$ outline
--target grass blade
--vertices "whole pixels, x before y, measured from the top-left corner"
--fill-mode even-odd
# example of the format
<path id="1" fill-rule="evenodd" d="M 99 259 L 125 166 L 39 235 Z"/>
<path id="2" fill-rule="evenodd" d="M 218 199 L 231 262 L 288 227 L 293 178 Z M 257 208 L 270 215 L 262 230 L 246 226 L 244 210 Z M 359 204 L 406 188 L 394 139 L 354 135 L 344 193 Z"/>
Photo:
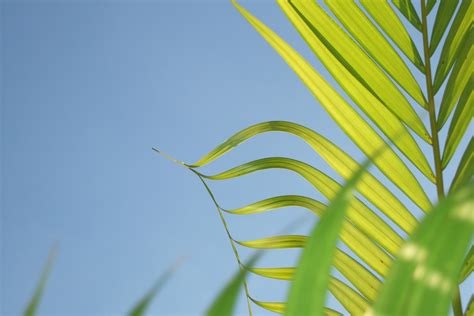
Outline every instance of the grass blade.
<path id="1" fill-rule="evenodd" d="M 228 283 L 216 298 L 208 309 L 206 313 L 207 316 L 213 316 L 232 315 L 235 308 L 236 303 L 240 290 L 242 286 L 248 270 L 244 269 L 241 266 L 239 270 L 236 274 Z M 251 267 L 257 262 L 261 255 L 261 252 L 257 252 L 247 261 L 246 266 Z"/>
<path id="2" fill-rule="evenodd" d="M 448 196 L 437 205 L 424 219 L 413 235 L 400 251 L 398 259 L 394 263 L 390 274 L 387 278 L 383 288 L 374 308 L 374 315 L 443 315 L 448 313 L 450 302 L 457 288 L 458 280 L 464 257 L 471 240 L 474 224 L 474 186 L 469 186 L 461 189 Z M 393 297 L 398 297 L 394 301 Z"/>
<path id="3" fill-rule="evenodd" d="M 53 247 L 50 251 L 48 256 L 47 261 L 43 270 L 41 276 L 34 293 L 27 306 L 23 314 L 25 316 L 32 316 L 36 315 L 38 307 L 44 292 L 46 285 L 48 279 L 51 272 L 56 255 L 57 251 L 56 247 Z"/>
<path id="4" fill-rule="evenodd" d="M 182 262 L 182 260 L 180 260 L 175 263 L 166 271 L 161 275 L 155 284 L 136 304 L 128 314 L 130 316 L 143 316 L 146 312 L 153 300 L 156 296 L 162 289 L 167 282 L 177 269 L 178 269 Z"/>

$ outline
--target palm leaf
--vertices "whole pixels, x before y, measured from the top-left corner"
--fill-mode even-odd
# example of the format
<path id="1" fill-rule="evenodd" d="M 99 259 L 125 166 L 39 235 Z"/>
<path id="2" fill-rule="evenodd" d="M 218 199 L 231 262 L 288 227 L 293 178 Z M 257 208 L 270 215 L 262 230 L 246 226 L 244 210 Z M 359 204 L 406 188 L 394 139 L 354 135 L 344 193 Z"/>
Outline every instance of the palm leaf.
<path id="1" fill-rule="evenodd" d="M 424 65 L 418 50 L 406 29 L 388 2 L 376 0 L 360 0 L 361 4 L 378 24 L 380 27 L 409 59 L 420 71 L 424 72 Z"/>
<path id="2" fill-rule="evenodd" d="M 474 2 L 470 0 L 463 0 L 454 20 L 446 39 L 441 53 L 439 63 L 437 68 L 433 85 L 434 92 L 437 92 L 446 78 L 458 55 L 460 46 L 466 35 L 472 27 L 472 25 L 474 14 Z"/>
<path id="3" fill-rule="evenodd" d="M 430 43 L 430 51 L 435 52 L 439 44 L 442 37 L 445 32 L 450 21 L 459 2 L 458 0 L 441 0 L 438 9 L 436 16 L 435 21 L 432 32 Z"/>
<path id="4" fill-rule="evenodd" d="M 455 175 L 450 188 L 450 192 L 454 192 L 461 187 L 468 184 L 468 183 L 472 182 L 472 178 L 474 175 L 474 141 L 472 137 L 471 137 L 470 141 L 462 157 Z"/>
<path id="5" fill-rule="evenodd" d="M 409 0 L 392 0 L 392 2 L 405 17 L 416 29 L 420 31 L 422 30 L 421 23 L 420 19 L 411 1 Z"/>

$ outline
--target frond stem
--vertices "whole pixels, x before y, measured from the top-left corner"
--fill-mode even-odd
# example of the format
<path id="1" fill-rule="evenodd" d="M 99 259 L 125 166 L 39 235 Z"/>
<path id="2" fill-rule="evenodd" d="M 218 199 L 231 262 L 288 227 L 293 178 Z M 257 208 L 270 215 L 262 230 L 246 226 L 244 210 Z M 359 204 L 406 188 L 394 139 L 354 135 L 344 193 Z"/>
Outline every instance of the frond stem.
<path id="1" fill-rule="evenodd" d="M 206 189 L 216 207 L 218 213 L 227 235 L 231 244 L 231 246 L 238 264 L 241 270 L 245 269 L 245 268 L 241 260 L 235 244 L 235 242 L 231 234 L 221 208 L 211 190 L 203 178 L 201 174 L 192 168 L 187 168 L 192 172 L 197 175 L 200 180 Z M 249 292 L 247 282 L 245 277 L 243 281 L 244 288 L 247 300 L 248 311 L 250 316 L 252 316 L 251 299 Z"/>
<path id="2" fill-rule="evenodd" d="M 427 19 L 427 11 L 425 3 L 425 0 L 421 0 L 422 16 L 422 25 L 423 41 L 425 65 L 425 69 L 426 85 L 428 97 L 428 107 L 430 123 L 432 143 L 435 167 L 436 183 L 437 192 L 438 198 L 444 198 L 444 188 L 443 173 L 441 159 L 439 140 L 436 118 L 436 112 L 434 98 L 434 93 L 433 89 L 430 59 L 430 52 L 428 40 Z"/>
<path id="3" fill-rule="evenodd" d="M 431 56 L 429 47 L 428 38 L 427 15 L 428 15 L 426 7 L 425 0 L 420 0 L 421 4 L 422 26 L 423 41 L 425 65 L 425 71 L 426 85 L 428 97 L 428 107 L 430 122 L 432 142 L 433 151 L 435 166 L 436 181 L 437 195 L 439 200 L 445 196 L 444 190 L 443 171 L 440 152 L 439 140 L 436 116 L 436 111 L 434 99 L 434 92 L 433 90 L 430 57 Z M 462 316 L 462 305 L 459 287 L 456 287 L 456 289 L 452 304 L 453 310 L 455 316 Z"/>

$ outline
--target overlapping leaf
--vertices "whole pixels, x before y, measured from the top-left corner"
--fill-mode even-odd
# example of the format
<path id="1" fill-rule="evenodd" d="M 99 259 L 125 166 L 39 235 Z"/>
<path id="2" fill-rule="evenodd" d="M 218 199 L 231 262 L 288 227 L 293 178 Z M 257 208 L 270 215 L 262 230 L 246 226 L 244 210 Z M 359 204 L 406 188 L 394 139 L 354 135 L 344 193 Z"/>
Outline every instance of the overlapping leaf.
<path id="1" fill-rule="evenodd" d="M 374 308 L 374 315 L 446 315 L 449 309 L 450 302 L 456 289 L 463 258 L 471 241 L 474 224 L 474 187 L 469 186 L 457 191 L 440 202 L 426 217 L 410 239 L 403 247 L 387 278 Z M 396 301 L 392 297 L 397 297 Z"/>

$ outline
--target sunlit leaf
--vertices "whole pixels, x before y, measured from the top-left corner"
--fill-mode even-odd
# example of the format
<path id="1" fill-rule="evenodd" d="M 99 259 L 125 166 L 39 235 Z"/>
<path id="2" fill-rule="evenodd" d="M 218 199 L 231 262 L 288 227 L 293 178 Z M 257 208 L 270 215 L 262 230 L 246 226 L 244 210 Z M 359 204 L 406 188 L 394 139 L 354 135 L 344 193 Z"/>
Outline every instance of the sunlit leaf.
<path id="1" fill-rule="evenodd" d="M 442 37 L 445 32 L 448 25 L 450 21 L 459 2 L 458 0 L 440 0 L 440 4 L 438 8 L 432 32 L 430 43 L 430 51 L 435 52 Z"/>
<path id="2" fill-rule="evenodd" d="M 473 95 L 474 85 L 474 79 L 472 76 L 469 84 L 466 86 L 457 106 L 452 119 L 443 153 L 442 163 L 443 169 L 447 166 L 459 144 L 464 135 L 466 130 L 470 123 L 474 114 L 474 99 Z"/>
<path id="3" fill-rule="evenodd" d="M 463 0 L 445 40 L 434 79 L 433 88 L 436 93 L 441 86 L 450 70 L 456 60 L 462 42 L 472 27 L 472 24 L 474 16 L 474 1 L 468 0 Z"/>
<path id="4" fill-rule="evenodd" d="M 424 65 L 420 55 L 411 37 L 403 24 L 388 2 L 387 1 L 371 0 L 360 0 L 362 5 L 381 28 L 420 71 L 424 72 Z"/>
<path id="5" fill-rule="evenodd" d="M 367 161 L 356 171 L 331 201 L 327 209 L 319 222 L 314 227 L 303 250 L 289 291 L 287 307 L 285 315 L 292 315 L 296 316 L 301 315 L 323 315 L 324 307 L 326 296 L 322 294 L 327 292 L 329 282 L 329 277 L 336 250 L 340 231 L 343 225 L 345 214 L 348 208 L 357 184 L 370 165 L 370 161 Z M 313 263 L 318 262 L 316 266 Z"/>
<path id="6" fill-rule="evenodd" d="M 325 108 L 351 138 L 369 157 L 378 149 L 382 147 L 385 143 L 380 137 L 352 108 L 304 59 L 274 33 L 234 1 L 234 4 L 242 14 L 259 32 L 280 54 L 301 78 L 312 92 Z M 383 172 L 412 199 L 423 209 L 429 209 L 430 202 L 418 181 L 406 166 L 392 150 L 387 150 L 373 162 Z"/>
<path id="7" fill-rule="evenodd" d="M 470 141 L 462 157 L 455 175 L 450 188 L 450 192 L 454 192 L 461 187 L 471 182 L 474 175 L 474 141 L 472 137 L 471 137 Z"/>
<path id="8" fill-rule="evenodd" d="M 421 105 L 425 105 L 425 99 L 420 87 L 410 71 L 400 56 L 372 22 L 354 1 L 328 0 L 323 0 L 329 8 L 348 31 L 378 64 L 410 95 Z M 328 40 L 331 44 L 335 41 Z M 354 64 L 348 60 L 352 66 Z"/>
<path id="9" fill-rule="evenodd" d="M 392 2 L 407 19 L 414 27 L 420 31 L 422 30 L 422 27 L 420 19 L 414 7 L 413 6 L 412 1 L 408 0 L 392 0 Z"/>
<path id="10" fill-rule="evenodd" d="M 470 85 L 472 90 L 472 75 L 474 71 L 474 49 L 473 43 L 474 39 L 474 31 L 472 28 L 470 32 L 463 42 L 463 45 L 460 52 L 447 83 L 441 103 L 437 123 L 439 131 L 443 127 L 466 86 Z"/>

